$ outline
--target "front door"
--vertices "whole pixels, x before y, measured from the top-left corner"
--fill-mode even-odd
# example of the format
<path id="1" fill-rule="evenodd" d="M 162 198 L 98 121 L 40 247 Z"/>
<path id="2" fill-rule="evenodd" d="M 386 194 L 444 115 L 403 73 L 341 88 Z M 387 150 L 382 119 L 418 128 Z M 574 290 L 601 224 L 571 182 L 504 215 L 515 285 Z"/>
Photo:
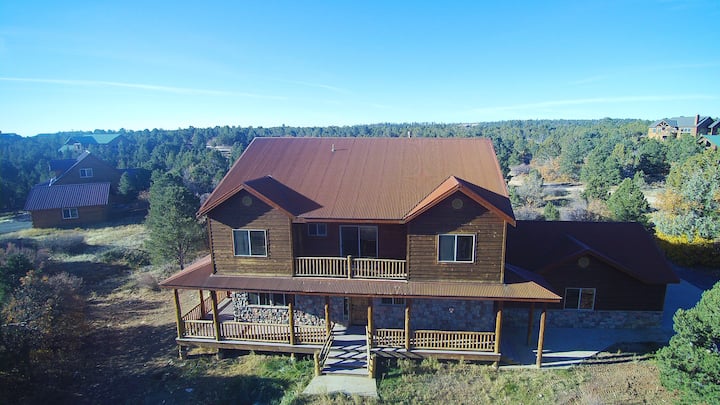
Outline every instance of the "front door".
<path id="1" fill-rule="evenodd" d="M 369 299 L 361 297 L 351 297 L 350 300 L 350 320 L 352 325 L 368 325 L 367 310 L 369 303 Z"/>

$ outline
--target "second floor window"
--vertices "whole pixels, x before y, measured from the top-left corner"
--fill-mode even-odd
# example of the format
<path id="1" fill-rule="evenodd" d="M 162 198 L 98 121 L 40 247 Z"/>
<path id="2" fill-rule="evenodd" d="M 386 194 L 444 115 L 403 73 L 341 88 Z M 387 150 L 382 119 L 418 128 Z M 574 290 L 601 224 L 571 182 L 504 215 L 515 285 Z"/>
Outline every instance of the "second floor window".
<path id="1" fill-rule="evenodd" d="M 439 234 L 438 253 L 438 262 L 474 262 L 475 234 Z"/>
<path id="2" fill-rule="evenodd" d="M 84 168 L 80 169 L 80 177 L 83 178 L 89 178 L 93 177 L 93 169 L 91 168 Z"/>
<path id="3" fill-rule="evenodd" d="M 323 237 L 327 236 L 327 225 L 324 223 L 309 223 L 307 224 L 308 228 L 308 235 L 310 236 L 319 237 Z"/>
<path id="4" fill-rule="evenodd" d="M 376 258 L 378 255 L 378 228 L 375 226 L 340 226 L 341 251 L 341 255 L 345 257 L 349 255 L 354 257 L 369 258 Z"/>
<path id="5" fill-rule="evenodd" d="M 267 257 L 267 239 L 265 230 L 235 229 L 233 232 L 234 254 L 236 256 L 252 256 Z"/>
<path id="6" fill-rule="evenodd" d="M 391 297 L 385 297 L 381 299 L 381 303 L 384 305 L 397 305 L 395 306 L 405 305 L 405 298 Z"/>

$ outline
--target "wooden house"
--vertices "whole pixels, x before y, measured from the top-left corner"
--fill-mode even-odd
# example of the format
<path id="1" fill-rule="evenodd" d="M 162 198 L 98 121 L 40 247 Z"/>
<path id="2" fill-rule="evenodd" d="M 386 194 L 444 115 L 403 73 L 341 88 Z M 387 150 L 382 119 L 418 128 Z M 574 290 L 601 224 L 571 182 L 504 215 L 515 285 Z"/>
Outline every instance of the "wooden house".
<path id="1" fill-rule="evenodd" d="M 656 121 L 648 127 L 648 137 L 654 139 L 662 140 L 670 138 L 676 138 L 683 135 L 690 135 L 695 136 L 712 134 L 714 129 L 713 124 L 717 125 L 715 120 L 708 116 L 695 115 L 691 117 L 680 116 L 680 117 L 667 118 Z"/>
<path id="2" fill-rule="evenodd" d="M 490 140 L 478 138 L 255 138 L 198 211 L 207 218 L 211 254 L 160 283 L 162 287 L 173 290 L 177 317 L 177 341 L 181 354 L 189 346 L 296 353 L 317 353 L 318 363 L 324 362 L 336 329 L 360 330 L 368 348 L 368 365 L 372 356 L 458 358 L 498 362 L 502 353 L 500 343 L 505 309 L 522 309 L 529 336 L 538 321 L 538 366 L 541 360 L 547 310 L 569 302 L 567 290 L 544 279 L 543 268 L 525 268 L 523 262 L 505 262 L 509 228 L 516 226 L 506 186 Z M 198 304 L 189 309 L 181 307 L 179 290 L 198 290 Z M 606 257 L 587 253 L 593 268 Z M 564 272 L 547 272 L 550 281 Z"/>
<path id="3" fill-rule="evenodd" d="M 36 185 L 31 189 L 26 201 L 25 210 L 30 212 L 34 228 L 61 227 L 73 227 L 102 222 L 108 219 L 116 190 L 120 179 L 120 171 L 87 152 L 83 152 L 77 159 L 64 159 L 51 161 L 50 168 L 53 177 L 49 181 Z"/>

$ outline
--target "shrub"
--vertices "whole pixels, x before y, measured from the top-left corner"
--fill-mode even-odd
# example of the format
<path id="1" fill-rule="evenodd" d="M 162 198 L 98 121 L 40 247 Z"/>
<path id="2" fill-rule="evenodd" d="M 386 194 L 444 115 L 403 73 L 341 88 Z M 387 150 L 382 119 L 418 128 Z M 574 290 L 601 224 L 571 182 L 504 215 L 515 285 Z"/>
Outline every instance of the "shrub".
<path id="1" fill-rule="evenodd" d="M 150 259 L 149 255 L 146 251 L 139 249 L 128 249 L 120 247 L 116 247 L 103 252 L 100 256 L 100 260 L 105 263 L 111 264 L 116 263 L 122 263 L 132 267 L 141 267 L 150 264 Z"/>
<path id="2" fill-rule="evenodd" d="M 75 254 L 83 252 L 86 246 L 84 236 L 76 233 L 70 234 L 58 234 L 49 236 L 41 242 L 42 247 L 56 253 L 60 253 Z"/>
<path id="3" fill-rule="evenodd" d="M 674 236 L 665 234 L 658 231 L 656 235 L 658 244 L 670 260 L 680 265 L 687 266 L 702 266 L 714 268 L 720 267 L 720 243 L 696 236 L 691 240 L 686 235 Z"/>
<path id="4" fill-rule="evenodd" d="M 667 388 L 680 391 L 687 403 L 720 403 L 720 282 L 711 289 L 705 292 L 696 306 L 688 310 L 679 309 L 673 318 L 676 334 L 671 338 L 669 345 L 659 350 L 657 358 L 661 374 L 661 381 Z"/>

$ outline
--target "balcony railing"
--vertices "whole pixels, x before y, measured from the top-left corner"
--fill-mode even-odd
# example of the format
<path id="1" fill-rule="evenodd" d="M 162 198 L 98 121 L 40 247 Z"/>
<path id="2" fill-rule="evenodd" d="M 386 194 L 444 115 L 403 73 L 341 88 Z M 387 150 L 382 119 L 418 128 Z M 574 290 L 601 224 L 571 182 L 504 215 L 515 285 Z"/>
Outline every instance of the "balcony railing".
<path id="1" fill-rule="evenodd" d="M 396 279 L 400 280 L 407 279 L 406 260 L 365 258 L 354 258 L 349 256 L 345 258 L 339 257 L 299 257 L 295 258 L 295 276 L 306 277 L 356 278 L 369 279 Z"/>

